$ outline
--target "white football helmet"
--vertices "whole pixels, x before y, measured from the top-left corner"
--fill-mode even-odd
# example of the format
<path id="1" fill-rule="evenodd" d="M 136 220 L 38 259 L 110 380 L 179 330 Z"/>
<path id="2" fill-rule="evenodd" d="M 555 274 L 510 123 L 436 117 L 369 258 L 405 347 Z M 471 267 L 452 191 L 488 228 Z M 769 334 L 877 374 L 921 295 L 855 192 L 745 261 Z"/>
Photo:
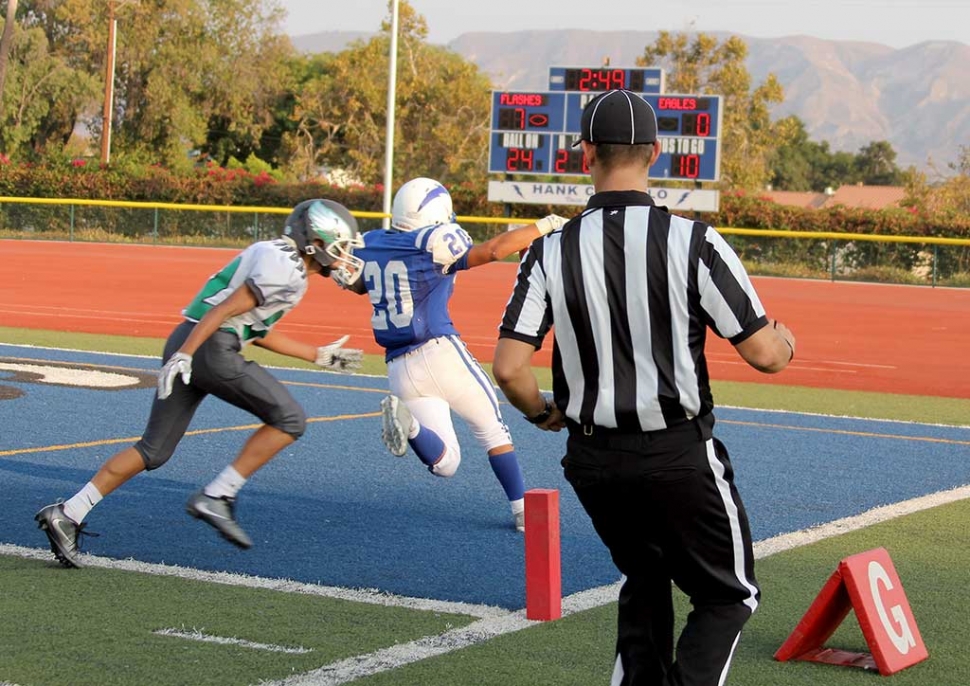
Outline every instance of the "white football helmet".
<path id="1" fill-rule="evenodd" d="M 412 231 L 430 226 L 454 222 L 455 218 L 451 197 L 447 189 L 440 183 L 430 178 L 418 177 L 407 182 L 401 186 L 393 198 L 391 225 L 394 229 L 402 231 Z"/>
<path id="2" fill-rule="evenodd" d="M 352 254 L 354 248 L 363 247 L 356 220 L 343 204 L 327 199 L 313 199 L 302 202 L 296 206 L 286 220 L 283 235 L 292 239 L 301 253 L 310 256 L 323 267 L 323 276 L 340 275 L 340 281 L 349 284 L 357 280 L 362 273 L 363 261 Z M 323 242 L 322 248 L 314 243 L 315 239 Z"/>

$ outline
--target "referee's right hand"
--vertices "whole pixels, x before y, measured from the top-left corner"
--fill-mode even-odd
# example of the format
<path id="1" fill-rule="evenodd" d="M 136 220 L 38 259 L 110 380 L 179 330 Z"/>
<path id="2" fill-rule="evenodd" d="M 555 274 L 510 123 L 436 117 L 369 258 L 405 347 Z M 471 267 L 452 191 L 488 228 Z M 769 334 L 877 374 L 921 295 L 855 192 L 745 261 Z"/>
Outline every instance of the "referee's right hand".
<path id="1" fill-rule="evenodd" d="M 549 418 L 545 421 L 535 426 L 545 431 L 560 432 L 565 426 L 565 416 L 553 402 Z"/>

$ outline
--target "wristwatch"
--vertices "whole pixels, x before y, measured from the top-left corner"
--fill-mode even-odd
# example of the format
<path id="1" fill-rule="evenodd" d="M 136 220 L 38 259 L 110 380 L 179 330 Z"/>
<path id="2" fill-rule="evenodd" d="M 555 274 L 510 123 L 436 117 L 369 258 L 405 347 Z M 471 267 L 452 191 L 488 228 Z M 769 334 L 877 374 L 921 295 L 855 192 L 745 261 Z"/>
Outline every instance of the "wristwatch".
<path id="1" fill-rule="evenodd" d="M 545 398 L 545 407 L 540 413 L 532 417 L 525 415 L 523 415 L 526 420 L 531 423 L 537 425 L 544 423 L 550 418 L 553 408 L 552 402 L 547 398 Z"/>

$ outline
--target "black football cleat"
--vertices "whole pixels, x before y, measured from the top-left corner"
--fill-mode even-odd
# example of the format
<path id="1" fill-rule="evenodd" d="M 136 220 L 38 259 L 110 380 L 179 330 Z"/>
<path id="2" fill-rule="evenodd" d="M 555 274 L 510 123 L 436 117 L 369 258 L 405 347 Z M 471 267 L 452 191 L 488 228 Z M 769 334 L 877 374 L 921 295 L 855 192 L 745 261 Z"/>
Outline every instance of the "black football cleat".
<path id="1" fill-rule="evenodd" d="M 227 497 L 214 498 L 206 495 L 203 491 L 199 491 L 190 498 L 186 506 L 186 510 L 189 515 L 205 522 L 215 528 L 222 537 L 240 548 L 247 549 L 252 546 L 252 540 L 239 525 L 234 516 L 235 499 Z"/>
<path id="2" fill-rule="evenodd" d="M 78 525 L 65 515 L 62 503 L 57 503 L 47 506 L 40 510 L 35 516 L 39 528 L 45 532 L 49 541 L 51 550 L 60 564 L 68 568 L 80 568 L 78 538 L 83 531 L 84 525 Z"/>

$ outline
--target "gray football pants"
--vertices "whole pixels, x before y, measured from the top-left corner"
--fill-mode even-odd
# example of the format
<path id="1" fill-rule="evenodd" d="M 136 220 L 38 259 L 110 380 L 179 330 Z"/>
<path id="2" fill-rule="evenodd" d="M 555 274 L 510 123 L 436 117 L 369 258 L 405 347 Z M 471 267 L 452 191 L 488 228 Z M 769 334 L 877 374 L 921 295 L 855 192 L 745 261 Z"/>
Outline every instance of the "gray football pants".
<path id="1" fill-rule="evenodd" d="M 258 417 L 262 422 L 298 439 L 304 433 L 306 421 L 305 412 L 280 381 L 255 362 L 248 361 L 240 354 L 241 344 L 236 334 L 218 330 L 200 346 L 193 357 L 191 381 L 187 386 L 177 376 L 171 395 L 164 400 L 153 399 L 149 418 L 144 434 L 134 447 L 142 456 L 148 470 L 160 467 L 171 457 L 187 429 L 199 405 L 206 396 L 211 394 Z M 181 346 L 196 324 L 186 321 L 176 328 L 167 340 L 162 358 L 164 362 Z"/>

